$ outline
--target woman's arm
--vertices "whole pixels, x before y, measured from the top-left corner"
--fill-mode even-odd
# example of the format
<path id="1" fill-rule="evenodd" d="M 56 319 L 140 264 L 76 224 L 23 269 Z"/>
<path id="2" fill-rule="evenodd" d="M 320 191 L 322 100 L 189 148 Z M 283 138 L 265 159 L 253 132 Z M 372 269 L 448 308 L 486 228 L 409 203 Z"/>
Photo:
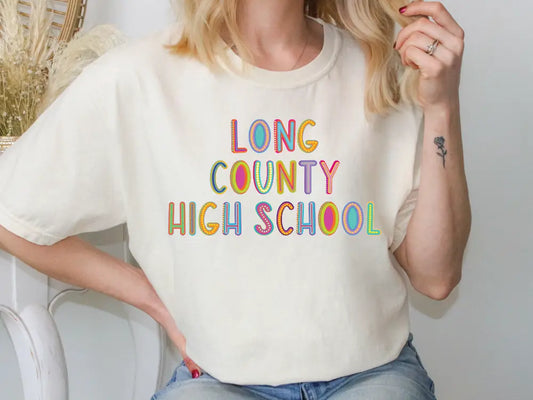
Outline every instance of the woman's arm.
<path id="1" fill-rule="evenodd" d="M 408 226 L 405 238 L 394 254 L 408 275 L 413 286 L 419 291 L 434 299 L 445 299 L 461 279 L 462 261 L 471 226 L 471 212 L 464 166 L 460 121 L 459 99 L 446 106 L 424 109 L 424 133 L 419 190 L 417 203 Z"/>
<path id="2" fill-rule="evenodd" d="M 51 277 L 64 282 L 103 293 L 129 304 L 147 313 L 165 329 L 169 337 L 178 348 L 182 357 L 187 361 L 187 365 L 190 370 L 199 369 L 185 354 L 185 339 L 176 326 L 175 322 L 141 269 L 112 256 L 75 236 L 68 237 L 50 246 L 35 244 L 12 233 L 0 225 L 0 249 L 9 252 L 30 266 Z"/>
<path id="3" fill-rule="evenodd" d="M 403 64 L 419 70 L 418 98 L 424 110 L 424 129 L 419 188 L 417 202 L 412 214 L 403 243 L 396 250 L 394 254 L 407 273 L 413 286 L 422 293 L 437 300 L 445 299 L 462 278 L 462 260 L 471 227 L 471 213 L 464 167 L 460 120 L 459 89 L 465 32 L 441 2 L 412 2 L 400 8 L 399 12 L 408 17 L 423 15 L 429 18 L 418 18 L 401 29 L 394 46 L 400 53 Z M 431 44 L 437 45 L 433 50 L 426 48 Z"/>
<path id="4" fill-rule="evenodd" d="M 0 243 L 5 250 L 39 271 L 58 280 L 81 287 L 95 290 L 108 295 L 132 305 L 144 311 L 157 320 L 162 312 L 162 304 L 141 269 L 131 265 L 104 252 L 75 236 L 69 237 L 50 246 L 38 245 L 28 241 L 12 233 L 0 225 Z"/>

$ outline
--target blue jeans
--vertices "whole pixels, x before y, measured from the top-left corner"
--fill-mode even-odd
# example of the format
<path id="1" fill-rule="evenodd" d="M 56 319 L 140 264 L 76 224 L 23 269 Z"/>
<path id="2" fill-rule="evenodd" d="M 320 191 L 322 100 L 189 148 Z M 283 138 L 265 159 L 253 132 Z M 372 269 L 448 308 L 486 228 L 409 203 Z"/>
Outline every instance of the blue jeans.
<path id="1" fill-rule="evenodd" d="M 204 371 L 200 377 L 193 379 L 183 361 L 177 366 L 171 378 L 166 385 L 152 396 L 151 400 L 265 400 L 369 400 L 436 400 L 434 392 L 434 383 L 426 371 L 412 342 L 414 336 L 410 332 L 408 339 L 398 357 L 389 363 L 361 372 L 327 381 L 293 383 L 276 386 L 264 385 L 238 385 L 221 382 Z"/>

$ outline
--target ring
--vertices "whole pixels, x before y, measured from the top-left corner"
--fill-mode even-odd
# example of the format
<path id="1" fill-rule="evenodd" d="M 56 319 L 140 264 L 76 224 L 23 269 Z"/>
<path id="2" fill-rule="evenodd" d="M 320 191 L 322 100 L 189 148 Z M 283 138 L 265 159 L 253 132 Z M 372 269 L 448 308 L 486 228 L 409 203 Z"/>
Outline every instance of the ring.
<path id="1" fill-rule="evenodd" d="M 439 43 L 438 39 L 435 39 L 431 44 L 427 46 L 425 52 L 430 55 L 434 55 L 433 54 Z"/>

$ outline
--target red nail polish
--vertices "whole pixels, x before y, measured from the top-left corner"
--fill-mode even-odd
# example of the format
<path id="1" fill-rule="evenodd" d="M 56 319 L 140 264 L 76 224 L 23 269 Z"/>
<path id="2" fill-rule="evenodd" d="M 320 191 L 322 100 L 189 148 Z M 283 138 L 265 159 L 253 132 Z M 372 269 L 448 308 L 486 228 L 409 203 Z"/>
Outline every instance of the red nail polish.
<path id="1" fill-rule="evenodd" d="M 404 13 L 407 7 L 408 6 L 403 6 L 399 8 L 399 12 L 402 13 Z"/>
<path id="2" fill-rule="evenodd" d="M 200 375 L 198 370 L 196 369 L 195 368 L 192 372 L 192 378 L 198 378 L 199 376 Z"/>

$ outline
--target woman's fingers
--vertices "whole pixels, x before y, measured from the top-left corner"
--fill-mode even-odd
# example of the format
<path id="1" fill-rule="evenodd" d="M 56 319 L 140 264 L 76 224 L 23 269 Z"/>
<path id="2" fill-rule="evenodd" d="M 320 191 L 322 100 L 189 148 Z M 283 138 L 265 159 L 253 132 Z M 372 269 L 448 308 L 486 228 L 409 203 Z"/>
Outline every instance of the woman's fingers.
<path id="1" fill-rule="evenodd" d="M 430 63 L 432 63 L 434 59 L 439 59 L 444 65 L 452 65 L 455 59 L 454 54 L 444 46 L 438 45 L 434 51 L 432 57 L 425 52 L 427 44 L 433 42 L 433 38 L 420 31 L 416 31 L 404 42 L 399 51 L 403 65 L 409 65 L 416 69 L 420 69 L 420 62 L 423 61 Z M 413 47 L 424 52 L 414 51 L 409 47 Z"/>
<path id="2" fill-rule="evenodd" d="M 190 372 L 192 377 L 195 378 L 199 377 L 202 373 L 201 369 L 187 354 L 185 348 L 186 339 L 176 327 L 175 332 L 174 331 L 170 333 L 169 332 L 169 336 L 178 348 L 181 356 Z"/>
<path id="3" fill-rule="evenodd" d="M 463 41 L 459 38 L 440 26 L 426 18 L 420 18 L 415 21 L 402 28 L 398 34 L 395 47 L 396 49 L 400 49 L 412 34 L 418 31 L 423 33 L 432 39 L 425 43 L 424 47 L 432 43 L 434 39 L 439 39 L 439 46 L 443 46 L 458 55 L 461 54 L 463 46 Z"/>
<path id="4" fill-rule="evenodd" d="M 196 378 L 200 376 L 201 374 L 201 370 L 199 366 L 193 361 L 184 353 L 182 353 L 182 357 L 185 363 L 185 364 L 191 373 L 192 378 Z"/>
<path id="5" fill-rule="evenodd" d="M 424 51 L 414 46 L 410 46 L 405 50 L 406 58 L 411 65 L 416 64 L 415 69 L 420 69 L 421 77 L 426 78 L 435 78 L 441 75 L 445 70 L 445 66 L 442 62 L 431 56 L 430 56 Z"/>
<path id="6" fill-rule="evenodd" d="M 166 331 L 168 336 L 178 349 L 182 358 L 185 362 L 185 364 L 189 370 L 193 378 L 196 378 L 202 374 L 201 368 L 191 359 L 190 359 L 186 353 L 186 340 L 184 336 L 181 332 L 177 327 L 174 320 L 169 317 L 165 322 L 163 326 Z"/>
<path id="7" fill-rule="evenodd" d="M 196 378 L 202 374 L 202 370 L 187 354 L 185 350 L 185 344 L 186 340 L 184 336 L 179 332 L 179 336 L 178 341 L 173 339 L 173 341 L 177 346 L 181 356 L 193 378 Z"/>
<path id="8" fill-rule="evenodd" d="M 402 14 L 408 16 L 420 15 L 429 16 L 439 25 L 451 33 L 451 34 L 460 38 L 464 38 L 464 31 L 441 2 L 433 1 L 416 1 L 406 5 Z"/>
<path id="9" fill-rule="evenodd" d="M 444 71 L 453 69 L 459 65 L 462 56 L 464 45 L 464 32 L 443 5 L 439 2 L 415 1 L 401 8 L 400 12 L 407 16 L 421 16 L 401 29 L 397 37 L 394 48 L 399 51 L 403 64 L 420 70 L 421 74 L 424 78 L 438 77 Z M 431 55 L 427 53 L 427 48 L 436 40 L 438 41 Z"/>

